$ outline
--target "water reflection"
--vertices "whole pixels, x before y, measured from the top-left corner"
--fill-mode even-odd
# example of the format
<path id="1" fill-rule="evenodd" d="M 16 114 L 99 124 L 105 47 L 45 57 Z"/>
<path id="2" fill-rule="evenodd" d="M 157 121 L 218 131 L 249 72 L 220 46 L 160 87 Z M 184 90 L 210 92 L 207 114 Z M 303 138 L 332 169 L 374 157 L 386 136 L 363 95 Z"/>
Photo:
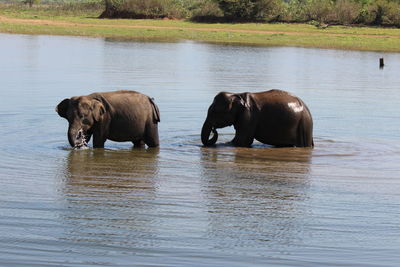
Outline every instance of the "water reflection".
<path id="1" fill-rule="evenodd" d="M 65 175 L 65 192 L 72 195 L 79 194 L 94 194 L 122 192 L 127 194 L 138 193 L 142 190 L 154 190 L 154 183 L 153 179 L 158 171 L 157 161 L 159 149 L 153 149 L 110 150 L 98 149 L 76 150 L 71 150 L 67 157 L 64 175 Z"/>
<path id="2" fill-rule="evenodd" d="M 74 150 L 69 153 L 64 166 L 64 182 L 62 186 L 62 192 L 66 206 L 63 210 L 62 218 L 67 230 L 62 238 L 71 241 L 78 241 L 81 245 L 86 245 L 82 242 L 96 243 L 96 245 L 109 245 L 124 246 L 129 242 L 140 242 L 143 247 L 152 235 L 152 230 L 157 219 L 152 202 L 154 200 L 157 188 L 158 159 L 159 149 L 112 150 L 96 149 Z M 130 241 L 127 235 L 132 236 Z"/>
<path id="3" fill-rule="evenodd" d="M 272 239 L 275 246 L 292 244 L 301 241 L 303 225 L 302 221 L 309 211 L 304 204 L 304 200 L 308 199 L 310 167 L 312 149 L 280 148 L 222 148 L 202 148 L 201 152 L 202 174 L 205 186 L 204 190 L 208 201 L 209 221 L 210 221 L 208 234 L 220 242 L 216 246 L 220 248 L 238 247 L 255 249 L 267 246 Z"/>
<path id="4" fill-rule="evenodd" d="M 102 39 L 1 34 L 0 39 L 2 86 L 0 93 L 0 215 L 0 266 L 128 266 L 133 265 L 204 266 L 294 266 L 375 265 L 398 266 L 399 243 L 398 210 L 400 183 L 399 177 L 400 145 L 398 106 L 400 101 L 400 54 L 385 53 L 386 67 L 380 71 L 377 65 L 378 53 L 297 48 L 229 47 L 190 42 L 166 43 L 109 42 Z M 199 132 L 211 100 L 219 91 L 254 92 L 272 88 L 284 89 L 302 97 L 311 109 L 315 124 L 316 148 L 312 151 L 304 149 L 273 149 L 255 144 L 251 150 L 218 145 L 216 149 L 201 148 Z M 65 150 L 65 123 L 53 111 L 60 98 L 118 89 L 137 90 L 155 98 L 162 112 L 163 121 L 160 125 L 161 150 L 129 150 L 130 145 L 111 143 L 106 146 L 112 150 L 91 149 L 80 151 Z M 220 132 L 221 142 L 232 140 L 233 128 Z"/>

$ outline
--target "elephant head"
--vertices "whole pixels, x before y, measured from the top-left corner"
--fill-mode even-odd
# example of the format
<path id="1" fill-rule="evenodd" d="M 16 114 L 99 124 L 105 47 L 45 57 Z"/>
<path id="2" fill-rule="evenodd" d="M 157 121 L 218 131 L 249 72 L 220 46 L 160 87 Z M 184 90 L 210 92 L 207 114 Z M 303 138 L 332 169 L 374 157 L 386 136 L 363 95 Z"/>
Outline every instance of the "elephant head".
<path id="1" fill-rule="evenodd" d="M 80 97 L 73 97 L 69 99 L 67 98 L 60 102 L 56 108 L 56 112 L 62 117 L 68 120 L 69 124 L 68 133 L 68 138 L 69 142 L 72 147 L 80 147 L 86 145 L 89 141 L 93 132 L 104 120 L 106 116 L 106 104 L 104 103 L 105 99 L 99 96 L 99 97 L 82 96 Z"/>
<path id="2" fill-rule="evenodd" d="M 218 138 L 218 133 L 216 130 L 217 128 L 221 128 L 233 125 L 237 122 L 239 116 L 243 113 L 244 109 L 249 108 L 249 100 L 246 94 L 236 94 L 225 92 L 221 92 L 217 94 L 209 108 L 207 117 L 203 125 L 201 134 L 201 138 L 203 145 L 207 146 L 211 146 L 215 144 Z M 211 132 L 213 132 L 213 137 L 209 139 Z"/>

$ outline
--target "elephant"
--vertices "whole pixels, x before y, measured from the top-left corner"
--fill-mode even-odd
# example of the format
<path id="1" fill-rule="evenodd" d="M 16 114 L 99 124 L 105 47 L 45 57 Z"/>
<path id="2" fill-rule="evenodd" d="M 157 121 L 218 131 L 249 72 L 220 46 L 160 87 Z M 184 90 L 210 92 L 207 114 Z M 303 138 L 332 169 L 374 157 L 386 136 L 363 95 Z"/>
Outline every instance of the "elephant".
<path id="1" fill-rule="evenodd" d="M 95 93 L 85 96 L 80 96 L 64 99 L 56 106 L 56 112 L 62 117 L 68 120 L 69 124 L 68 133 L 68 138 L 69 142 L 72 147 L 79 147 L 86 146 L 93 134 L 93 148 L 103 148 L 107 139 L 119 142 L 131 141 L 135 147 L 141 147 L 145 144 L 149 147 L 155 147 L 159 146 L 158 124 L 160 121 L 160 113 L 158 107 L 150 97 L 135 91 L 122 90 L 119 91 Z"/>
<path id="2" fill-rule="evenodd" d="M 250 147 L 255 139 L 262 143 L 278 147 L 313 147 L 313 120 L 309 109 L 301 99 L 285 91 L 273 89 L 268 91 L 253 93 L 246 92 L 242 93 L 221 92 L 216 95 L 213 102 L 209 107 L 207 117 L 202 127 L 201 134 L 201 140 L 204 146 L 214 146 L 218 138 L 218 131 L 215 129 L 233 125 L 236 131 L 235 137 L 230 143 L 235 146 L 246 147 Z M 210 139 L 211 132 L 213 132 L 213 137 Z"/>

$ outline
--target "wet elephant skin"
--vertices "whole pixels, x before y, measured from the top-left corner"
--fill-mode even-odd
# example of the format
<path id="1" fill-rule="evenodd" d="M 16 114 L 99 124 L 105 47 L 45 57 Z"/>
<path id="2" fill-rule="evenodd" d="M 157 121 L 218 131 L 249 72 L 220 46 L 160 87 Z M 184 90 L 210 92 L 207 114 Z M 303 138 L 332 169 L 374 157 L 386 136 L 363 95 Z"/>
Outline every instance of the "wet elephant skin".
<path id="1" fill-rule="evenodd" d="M 279 147 L 313 147 L 313 122 L 311 114 L 305 103 L 299 98 L 287 92 L 280 90 L 272 90 L 268 91 L 255 93 L 237 93 L 221 92 L 215 96 L 214 100 L 208 110 L 208 114 L 202 128 L 201 137 L 202 143 L 206 146 L 211 146 L 216 143 L 218 136 L 216 129 L 233 125 L 236 131 L 235 136 L 231 142 L 234 146 L 250 147 L 255 139 L 263 143 Z M 210 139 L 211 131 L 215 135 Z"/>
<path id="2" fill-rule="evenodd" d="M 85 96 L 74 97 L 65 99 L 58 104 L 56 111 L 60 116 L 68 120 L 69 124 L 68 133 L 68 138 L 69 142 L 72 147 L 78 147 L 87 144 L 93 135 L 93 148 L 102 148 L 107 139 L 119 142 L 131 141 L 136 146 L 142 146 L 145 144 L 150 147 L 155 147 L 159 146 L 158 124 L 160 120 L 160 115 L 158 107 L 151 98 L 138 92 L 125 90 L 111 92 L 95 93 Z"/>

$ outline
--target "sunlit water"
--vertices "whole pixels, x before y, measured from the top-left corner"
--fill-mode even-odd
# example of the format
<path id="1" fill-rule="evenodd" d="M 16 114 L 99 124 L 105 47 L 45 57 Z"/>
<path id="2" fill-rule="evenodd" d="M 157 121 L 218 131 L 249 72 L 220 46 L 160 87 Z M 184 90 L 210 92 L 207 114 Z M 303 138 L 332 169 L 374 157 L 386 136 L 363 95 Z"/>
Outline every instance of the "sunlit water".
<path id="1" fill-rule="evenodd" d="M 1 34 L 0 42 L 0 266 L 264 266 L 268 265 L 309 266 L 398 266 L 400 259 L 400 110 L 400 54 L 390 54 L 294 48 L 223 46 L 189 42 L 171 43 L 145 43 L 66 37 L 34 36 Z M 223 144 L 233 137 L 233 127 L 221 130 L 217 148 L 202 148 L 200 140 L 200 130 L 209 105 L 218 91 L 255 92 L 273 88 L 285 89 L 301 97 L 308 105 L 314 117 L 315 149 L 276 149 L 257 143 L 251 148 L 234 148 Z M 106 142 L 106 149 L 71 150 L 67 140 L 67 122 L 55 113 L 54 108 L 63 98 L 118 89 L 137 90 L 155 98 L 161 112 L 160 135 L 161 147 L 157 149 L 132 149 L 132 143 Z M 386 68 L 380 70 L 378 64 L 381 56 L 385 57 Z"/>

